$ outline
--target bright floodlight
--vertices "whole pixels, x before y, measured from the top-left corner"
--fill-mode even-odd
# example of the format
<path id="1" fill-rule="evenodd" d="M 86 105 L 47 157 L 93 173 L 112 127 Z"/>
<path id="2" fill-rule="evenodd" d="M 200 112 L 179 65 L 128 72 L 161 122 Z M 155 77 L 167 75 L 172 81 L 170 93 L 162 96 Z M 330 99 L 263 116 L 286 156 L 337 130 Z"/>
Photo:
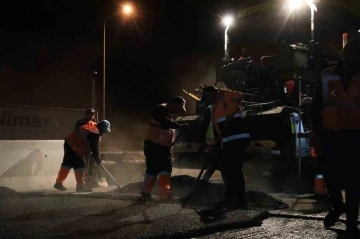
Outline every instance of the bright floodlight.
<path id="1" fill-rule="evenodd" d="M 127 4 L 125 6 L 124 4 L 123 10 L 125 14 L 129 14 L 132 13 L 133 8 L 132 7 L 131 5 Z"/>
<path id="2" fill-rule="evenodd" d="M 233 22 L 233 18 L 231 16 L 227 16 L 223 18 L 223 24 L 226 26 L 230 26 Z"/>
<path id="3" fill-rule="evenodd" d="M 303 5 L 304 1 L 302 0 L 288 0 L 288 4 L 291 10 L 297 9 L 301 7 Z"/>

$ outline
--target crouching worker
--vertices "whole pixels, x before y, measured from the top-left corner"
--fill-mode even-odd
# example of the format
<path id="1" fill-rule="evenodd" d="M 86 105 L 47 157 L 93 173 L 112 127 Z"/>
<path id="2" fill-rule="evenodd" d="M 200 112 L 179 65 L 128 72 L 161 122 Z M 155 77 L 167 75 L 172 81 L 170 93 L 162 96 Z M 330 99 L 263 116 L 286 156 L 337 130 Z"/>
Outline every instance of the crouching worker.
<path id="1" fill-rule="evenodd" d="M 174 122 L 174 115 L 182 112 L 186 112 L 185 105 L 186 101 L 181 97 L 175 97 L 170 102 L 155 106 L 152 111 L 152 116 L 150 121 L 147 135 L 144 142 L 144 154 L 146 158 L 146 171 L 143 184 L 141 191 L 141 201 L 145 202 L 152 199 L 151 193 L 158 175 L 159 176 L 160 200 L 167 200 L 172 197 L 170 188 L 172 167 L 171 149 L 174 137 L 174 129 L 181 128 L 186 128 L 188 124 L 179 124 Z"/>
<path id="2" fill-rule="evenodd" d="M 85 161 L 85 157 L 87 157 L 91 154 L 97 164 L 100 165 L 101 161 L 99 157 L 99 138 L 104 134 L 110 131 L 110 121 L 104 120 L 97 123 L 90 121 L 73 131 L 70 135 L 65 138 L 64 147 L 64 153 L 63 162 L 59 171 L 54 188 L 61 191 L 66 191 L 66 187 L 63 186 L 63 183 L 66 179 L 72 167 L 74 170 L 76 181 L 77 183 L 76 192 L 91 192 L 91 189 L 85 187 L 85 170 L 86 166 Z"/>

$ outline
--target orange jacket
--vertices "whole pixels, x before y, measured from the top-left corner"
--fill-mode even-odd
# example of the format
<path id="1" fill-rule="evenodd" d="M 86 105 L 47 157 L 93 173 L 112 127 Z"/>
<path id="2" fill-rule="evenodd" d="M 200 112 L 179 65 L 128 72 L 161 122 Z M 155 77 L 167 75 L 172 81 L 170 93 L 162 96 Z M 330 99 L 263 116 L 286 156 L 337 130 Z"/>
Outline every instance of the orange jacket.
<path id="1" fill-rule="evenodd" d="M 329 70 L 324 72 L 321 80 L 322 90 L 323 105 L 322 114 L 322 121 L 324 129 L 336 131 L 343 130 L 360 130 L 360 70 L 353 76 L 349 85 L 347 89 L 345 90 L 341 79 L 339 75 L 333 75 L 333 69 Z"/>
<path id="2" fill-rule="evenodd" d="M 100 135 L 99 131 L 97 128 L 97 123 L 93 122 L 94 121 L 90 121 L 85 124 L 79 128 L 73 131 L 70 135 L 65 138 L 65 140 L 68 144 L 75 152 L 79 157 L 82 157 L 87 155 L 91 152 L 90 151 L 89 145 L 87 139 L 88 134 L 92 133 Z"/>
<path id="3" fill-rule="evenodd" d="M 214 106 L 212 118 L 214 128 L 218 135 L 221 135 L 221 143 L 221 147 L 223 147 L 223 143 L 239 139 L 244 139 L 250 137 L 244 122 L 243 117 L 242 110 L 240 106 L 240 102 L 242 101 L 243 97 L 242 93 L 236 91 L 226 90 L 220 89 L 217 95 L 217 98 Z M 227 126 L 224 131 L 225 122 L 232 120 Z M 221 133 L 224 130 L 222 134 Z"/>
<path id="4" fill-rule="evenodd" d="M 173 129 L 163 128 L 159 122 L 155 120 L 151 117 L 149 125 L 147 134 L 145 140 L 146 140 L 150 141 L 159 145 L 170 147 L 171 147 L 172 143 L 174 139 L 174 131 Z M 171 114 L 168 115 L 169 119 L 173 120 L 173 118 Z M 166 106 L 167 104 L 163 103 L 165 104 L 161 104 L 162 106 Z"/>

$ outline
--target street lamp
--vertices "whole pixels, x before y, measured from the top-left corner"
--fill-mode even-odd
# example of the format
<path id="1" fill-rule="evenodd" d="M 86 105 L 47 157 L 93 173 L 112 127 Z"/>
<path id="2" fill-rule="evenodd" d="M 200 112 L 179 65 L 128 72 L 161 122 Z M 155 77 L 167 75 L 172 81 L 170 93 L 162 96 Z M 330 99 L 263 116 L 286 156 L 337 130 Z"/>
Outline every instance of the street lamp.
<path id="1" fill-rule="evenodd" d="M 227 36 L 228 29 L 233 22 L 233 17 L 231 16 L 225 16 L 222 21 L 223 23 L 226 27 L 225 31 L 224 48 L 224 60 L 228 60 L 230 59 L 227 46 L 228 42 L 228 34 Z"/>
<path id="2" fill-rule="evenodd" d="M 315 2 L 318 2 L 318 0 L 288 0 L 288 5 L 291 11 L 293 11 L 301 7 L 305 4 L 307 4 L 309 7 L 311 11 L 311 40 L 313 41 L 315 40 L 314 33 L 314 15 L 316 11 L 317 13 L 317 8 L 315 4 Z"/>
<path id="3" fill-rule="evenodd" d="M 106 20 L 107 18 L 105 17 L 103 25 L 103 112 L 102 116 L 104 121 L 105 119 L 105 107 L 106 103 L 105 99 L 106 89 L 105 91 L 106 85 Z M 126 15 L 124 16 L 129 16 L 133 13 L 133 9 L 132 5 L 128 4 L 125 4 L 121 5 L 122 14 Z"/>

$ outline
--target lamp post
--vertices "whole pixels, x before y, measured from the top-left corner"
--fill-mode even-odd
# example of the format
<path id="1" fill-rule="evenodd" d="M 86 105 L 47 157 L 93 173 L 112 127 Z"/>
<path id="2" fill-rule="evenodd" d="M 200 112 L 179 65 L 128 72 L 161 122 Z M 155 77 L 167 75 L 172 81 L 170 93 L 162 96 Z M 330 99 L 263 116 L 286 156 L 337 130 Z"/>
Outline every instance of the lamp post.
<path id="1" fill-rule="evenodd" d="M 315 42 L 315 38 L 314 34 L 315 30 L 314 19 L 315 11 L 317 11 L 317 8 L 315 4 L 314 5 L 314 0 L 288 0 L 288 4 L 290 8 L 291 12 L 299 8 L 305 3 L 308 5 L 311 11 L 311 43 L 314 44 Z M 302 139 L 303 138 L 297 137 L 298 157 L 298 175 L 301 175 L 302 171 L 302 141 L 301 143 Z M 301 92 L 302 94 L 301 87 L 301 80 L 299 77 L 298 82 L 299 103 L 299 107 L 300 106 L 302 101 Z M 298 113 L 299 117 L 299 133 L 302 133 L 301 120 L 301 113 L 300 108 Z M 296 81 L 297 76 L 298 75 L 294 74 L 294 78 Z"/>
<path id="2" fill-rule="evenodd" d="M 314 2 L 317 0 L 288 0 L 288 4 L 290 8 L 291 11 L 293 11 L 301 7 L 305 3 L 308 5 L 311 11 L 311 41 L 314 41 L 315 39 L 315 34 L 314 36 L 315 31 L 314 16 L 317 11 L 317 8 Z"/>
<path id="3" fill-rule="evenodd" d="M 227 33 L 230 26 L 233 22 L 233 18 L 231 16 L 227 16 L 223 18 L 223 24 L 227 27 L 225 28 L 224 45 L 224 60 L 228 60 L 230 59 L 228 51 L 228 37 Z"/>
<path id="4" fill-rule="evenodd" d="M 106 109 L 105 111 L 106 103 L 106 61 L 106 22 L 107 18 L 105 17 L 103 24 L 103 112 L 102 117 L 104 121 L 105 119 L 105 115 Z M 132 14 L 133 12 L 133 8 L 130 4 L 126 4 L 121 6 L 122 10 L 122 13 L 127 16 Z"/>
<path id="5" fill-rule="evenodd" d="M 92 108 L 95 109 L 96 109 L 95 102 L 96 104 L 96 80 L 95 80 L 97 73 L 96 71 L 93 72 L 92 83 Z"/>

